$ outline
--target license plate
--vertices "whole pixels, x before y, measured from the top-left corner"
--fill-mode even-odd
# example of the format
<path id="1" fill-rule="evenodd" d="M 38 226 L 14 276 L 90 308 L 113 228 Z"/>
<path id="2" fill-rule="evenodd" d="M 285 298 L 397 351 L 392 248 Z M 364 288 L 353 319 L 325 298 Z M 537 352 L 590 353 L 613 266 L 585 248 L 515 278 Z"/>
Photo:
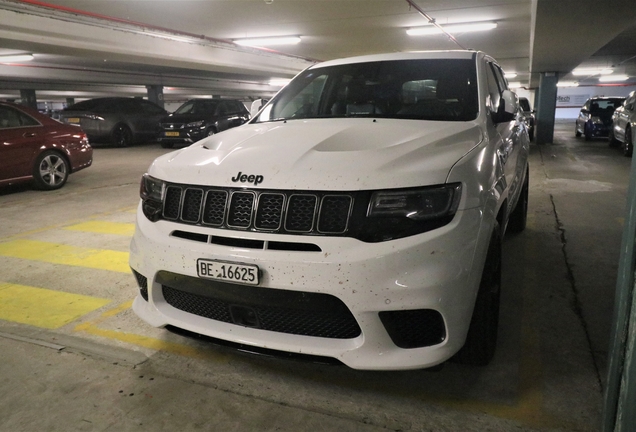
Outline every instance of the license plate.
<path id="1" fill-rule="evenodd" d="M 165 131 L 165 136 L 172 137 L 179 137 L 180 133 L 177 131 L 167 131 L 166 133 Z"/>
<path id="2" fill-rule="evenodd" d="M 211 260 L 203 259 L 197 259 L 197 272 L 199 277 L 209 279 L 220 280 L 244 284 L 259 285 L 259 266 Z"/>
<path id="3" fill-rule="evenodd" d="M 80 119 L 78 118 L 68 118 L 67 121 L 69 123 L 80 123 Z"/>

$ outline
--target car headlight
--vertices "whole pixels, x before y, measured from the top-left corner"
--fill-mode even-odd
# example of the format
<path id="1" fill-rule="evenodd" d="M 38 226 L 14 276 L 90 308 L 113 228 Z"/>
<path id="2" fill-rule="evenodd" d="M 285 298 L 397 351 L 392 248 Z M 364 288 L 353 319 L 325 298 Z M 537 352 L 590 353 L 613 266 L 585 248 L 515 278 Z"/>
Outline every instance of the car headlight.
<path id="1" fill-rule="evenodd" d="M 142 210 L 144 214 L 150 221 L 154 222 L 158 220 L 161 213 L 163 197 L 165 189 L 165 185 L 163 181 L 154 178 L 145 173 L 142 177 L 140 187 L 140 196 L 142 200 Z"/>
<path id="2" fill-rule="evenodd" d="M 203 126 L 205 122 L 204 120 L 200 120 L 202 121 L 198 121 L 189 123 L 186 124 L 186 127 L 190 128 L 199 127 Z"/>
<path id="3" fill-rule="evenodd" d="M 365 217 L 357 216 L 354 226 L 359 227 L 354 235 L 358 239 L 368 242 L 378 242 L 392 240 L 409 236 L 432 230 L 447 224 L 452 220 L 457 210 L 461 196 L 461 183 L 450 184 L 420 188 L 375 191 L 371 194 Z"/>

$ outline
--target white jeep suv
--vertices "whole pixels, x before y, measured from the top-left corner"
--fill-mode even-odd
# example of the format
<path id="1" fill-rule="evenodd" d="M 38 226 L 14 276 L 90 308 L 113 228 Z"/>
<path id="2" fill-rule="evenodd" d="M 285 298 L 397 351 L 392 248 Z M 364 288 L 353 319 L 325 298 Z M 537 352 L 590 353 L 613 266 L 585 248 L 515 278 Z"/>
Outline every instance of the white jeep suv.
<path id="1" fill-rule="evenodd" d="M 409 369 L 435 366 L 452 357 L 463 363 L 486 365 L 495 353 L 500 293 L 501 241 L 506 228 L 521 232 L 525 226 L 528 194 L 528 133 L 519 116 L 516 95 L 508 90 L 502 71 L 493 58 L 473 50 L 375 55 L 325 62 L 304 70 L 263 107 L 250 122 L 156 159 L 142 179 L 136 229 L 131 245 L 130 264 L 140 287 L 132 309 L 144 320 L 155 327 L 171 326 L 246 346 L 334 358 L 353 368 L 374 370 Z"/>

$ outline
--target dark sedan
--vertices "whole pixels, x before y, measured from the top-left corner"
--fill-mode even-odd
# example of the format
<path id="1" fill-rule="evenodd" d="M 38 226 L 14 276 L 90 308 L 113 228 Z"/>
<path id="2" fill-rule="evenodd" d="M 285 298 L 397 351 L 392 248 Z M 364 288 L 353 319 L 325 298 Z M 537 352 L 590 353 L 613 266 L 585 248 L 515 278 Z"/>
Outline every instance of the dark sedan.
<path id="1" fill-rule="evenodd" d="M 90 166 L 92 162 L 92 148 L 85 133 L 78 127 L 63 124 L 40 113 L 36 110 L 12 103 L 0 102 L 0 186 L 29 181 L 33 181 L 38 188 L 45 190 L 52 190 L 60 188 L 66 183 L 69 174 Z"/>
<path id="2" fill-rule="evenodd" d="M 211 135 L 243 124 L 250 119 L 250 115 L 244 104 L 238 100 L 220 99 L 192 99 L 184 103 L 172 114 L 162 119 L 160 123 L 161 131 L 158 138 L 163 148 L 171 148 L 175 144 L 190 144 Z"/>
<path id="3" fill-rule="evenodd" d="M 167 114 L 165 110 L 152 102 L 139 98 L 111 97 L 109 98 L 99 98 L 82 101 L 64 109 L 60 114 L 60 120 L 66 123 L 78 125 L 85 131 L 92 142 L 109 142 L 117 146 L 124 147 L 145 140 L 155 140 L 158 132 L 158 121 Z"/>
<path id="4" fill-rule="evenodd" d="M 625 99 L 624 97 L 594 97 L 587 100 L 581 109 L 575 123 L 575 134 L 577 138 L 584 134 L 586 141 L 594 137 L 608 137 L 610 128 L 612 123 L 612 116 L 615 110 L 622 105 Z"/>

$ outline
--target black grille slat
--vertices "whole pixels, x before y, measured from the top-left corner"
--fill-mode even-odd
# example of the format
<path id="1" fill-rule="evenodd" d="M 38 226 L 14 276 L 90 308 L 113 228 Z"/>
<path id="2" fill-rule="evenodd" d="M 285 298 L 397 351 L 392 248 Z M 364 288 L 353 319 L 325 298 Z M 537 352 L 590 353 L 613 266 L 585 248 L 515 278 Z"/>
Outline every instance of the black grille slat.
<path id="1" fill-rule="evenodd" d="M 287 211 L 287 215 L 285 223 L 286 230 L 294 232 L 308 232 L 312 231 L 317 201 L 317 197 L 314 195 L 306 195 L 296 194 L 290 196 Z"/>
<path id="2" fill-rule="evenodd" d="M 342 233 L 346 231 L 352 200 L 350 196 L 342 196 L 331 195 L 323 197 L 320 210 L 318 225 L 318 231 L 324 233 Z"/>
<path id="3" fill-rule="evenodd" d="M 221 226 L 224 221 L 225 210 L 227 202 L 228 192 L 220 190 L 209 190 L 206 195 L 205 205 L 203 215 L 203 223 L 215 226 Z"/>
<path id="4" fill-rule="evenodd" d="M 180 187 L 172 186 L 168 186 L 166 189 L 166 195 L 164 203 L 163 214 L 166 219 L 175 220 L 179 217 L 180 210 L 181 204 L 181 198 L 182 190 Z"/>
<path id="5" fill-rule="evenodd" d="M 254 193 L 246 192 L 236 192 L 231 195 L 228 216 L 228 225 L 233 227 L 246 228 L 250 226 L 252 219 L 252 213 L 255 197 Z"/>
<path id="6" fill-rule="evenodd" d="M 255 226 L 257 229 L 276 230 L 280 228 L 282 219 L 284 200 L 284 195 L 280 194 L 264 193 L 259 196 L 258 209 L 256 215 Z"/>
<path id="7" fill-rule="evenodd" d="M 203 198 L 203 190 L 199 189 L 188 188 L 185 192 L 182 206 L 181 219 L 187 222 L 195 223 L 199 221 L 201 211 L 201 207 Z"/>
<path id="8" fill-rule="evenodd" d="M 335 193 L 319 192 L 298 193 L 293 191 L 277 190 L 255 190 L 170 184 L 166 186 L 162 217 L 168 220 L 194 225 L 202 225 L 225 229 L 273 232 L 285 234 L 336 235 L 345 235 L 349 229 L 349 220 L 351 216 L 354 200 L 354 193 L 350 192 Z"/>

